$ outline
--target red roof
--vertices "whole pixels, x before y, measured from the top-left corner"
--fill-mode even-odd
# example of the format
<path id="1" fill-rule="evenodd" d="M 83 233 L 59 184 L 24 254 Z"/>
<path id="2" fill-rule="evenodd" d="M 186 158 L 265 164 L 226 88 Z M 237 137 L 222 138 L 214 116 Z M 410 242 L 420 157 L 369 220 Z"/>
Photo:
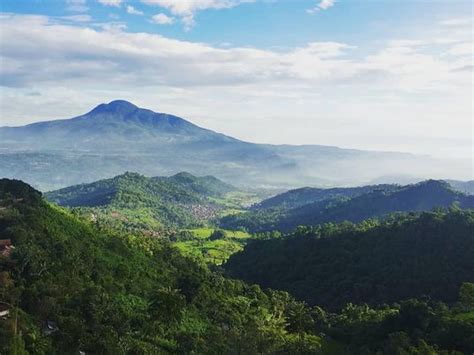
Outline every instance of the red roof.
<path id="1" fill-rule="evenodd" d="M 11 239 L 0 239 L 0 247 L 2 247 L 11 246 L 12 244 Z"/>

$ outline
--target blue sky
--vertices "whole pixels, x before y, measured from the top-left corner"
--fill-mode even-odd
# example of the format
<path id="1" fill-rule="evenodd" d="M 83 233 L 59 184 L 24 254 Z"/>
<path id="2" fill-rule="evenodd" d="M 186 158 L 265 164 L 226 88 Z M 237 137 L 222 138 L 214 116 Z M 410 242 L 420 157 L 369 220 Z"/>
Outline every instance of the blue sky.
<path id="1" fill-rule="evenodd" d="M 109 0 L 2 0 L 0 7 L 1 69 L 2 79 L 1 124 L 18 125 L 39 120 L 69 117 L 82 113 L 99 103 L 122 98 L 151 109 L 178 114 L 200 125 L 249 141 L 275 143 L 336 145 L 363 149 L 404 151 L 442 156 L 472 158 L 472 6 L 471 1 L 371 0 Z"/>
<path id="2" fill-rule="evenodd" d="M 191 29 L 186 30 L 180 20 L 179 16 L 173 15 L 169 8 L 160 6 L 149 6 L 146 1 L 130 0 L 117 1 L 118 6 L 106 5 L 94 0 L 86 0 L 83 5 L 88 11 L 74 11 L 74 1 L 50 0 L 3 0 L 0 6 L 3 12 L 7 12 L 53 16 L 69 16 L 80 13 L 89 15 L 94 22 L 118 22 L 126 24 L 128 32 L 137 32 L 158 33 L 171 38 L 215 44 L 229 43 L 238 46 L 253 46 L 261 48 L 278 47 L 291 47 L 305 44 L 311 41 L 349 41 L 358 43 L 380 39 L 409 35 L 414 31 L 423 32 L 424 28 L 432 26 L 436 22 L 449 17 L 464 17 L 473 11 L 470 1 L 458 0 L 447 1 L 437 0 L 339 0 L 327 9 L 310 14 L 306 11 L 316 7 L 319 1 L 311 0 L 257 0 L 229 8 L 219 9 L 211 8 L 194 12 L 195 23 Z M 150 21 L 153 16 L 160 13 L 176 18 L 172 25 L 159 25 Z M 129 5 L 144 15 L 134 15 L 127 12 Z M 173 0 L 178 2 L 187 0 Z"/>

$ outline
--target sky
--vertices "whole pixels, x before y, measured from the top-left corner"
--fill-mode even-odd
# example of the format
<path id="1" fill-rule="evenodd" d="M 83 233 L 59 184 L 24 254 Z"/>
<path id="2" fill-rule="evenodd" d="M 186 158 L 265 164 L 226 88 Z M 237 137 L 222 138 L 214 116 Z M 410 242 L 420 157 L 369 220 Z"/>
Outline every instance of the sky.
<path id="1" fill-rule="evenodd" d="M 471 1 L 455 0 L 132 0 L 1 0 L 0 8 L 0 125 L 16 126 L 38 121 L 73 117 L 87 112 L 100 103 L 122 98 L 144 108 L 175 114 L 201 126 L 251 142 L 282 144 L 319 144 L 361 149 L 410 152 L 440 157 L 473 158 L 473 26 Z"/>

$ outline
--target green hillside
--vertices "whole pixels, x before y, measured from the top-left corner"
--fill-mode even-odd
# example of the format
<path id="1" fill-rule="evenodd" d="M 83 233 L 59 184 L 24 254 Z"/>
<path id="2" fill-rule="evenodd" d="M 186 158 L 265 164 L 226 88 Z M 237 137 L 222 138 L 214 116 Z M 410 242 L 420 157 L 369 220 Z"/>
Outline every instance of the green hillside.
<path id="1" fill-rule="evenodd" d="M 474 210 L 462 210 L 454 209 L 449 212 L 427 212 L 394 217 L 385 222 L 365 221 L 357 226 L 347 223 L 338 225 L 330 223 L 313 228 L 299 228 L 297 233 L 287 238 L 253 242 L 247 245 L 242 252 L 233 255 L 224 266 L 230 275 L 261 286 L 285 290 L 310 304 L 339 309 L 349 302 L 360 304 L 380 304 L 396 302 L 404 299 L 426 295 L 435 300 L 451 303 L 456 300 L 457 290 L 463 282 L 474 282 Z"/>
<path id="2" fill-rule="evenodd" d="M 327 198 L 295 208 L 282 208 L 283 204 L 278 208 L 271 208 L 227 216 L 221 219 L 220 224 L 223 228 L 234 229 L 242 229 L 252 232 L 256 232 L 276 230 L 283 231 L 291 231 L 300 225 L 315 225 L 328 222 L 340 222 L 344 221 L 359 222 L 367 218 L 384 217 L 393 212 L 427 211 L 437 207 L 448 207 L 455 204 L 463 208 L 474 208 L 474 197 L 465 195 L 452 189 L 450 185 L 443 181 L 429 180 L 417 184 L 402 186 L 384 185 L 379 189 L 373 189 L 366 193 L 359 194 L 353 197 L 341 195 L 325 194 Z M 265 201 L 260 204 L 266 205 Z"/>
<path id="3" fill-rule="evenodd" d="M 242 250 L 249 240 L 252 240 L 253 237 L 247 233 L 240 231 L 233 231 L 210 228 L 198 228 L 196 229 L 187 229 L 176 232 L 170 235 L 169 239 L 183 254 L 191 256 L 194 258 L 204 260 L 206 263 L 220 265 L 232 255 L 238 251 Z"/>
<path id="4" fill-rule="evenodd" d="M 392 191 L 397 189 L 398 185 L 368 185 L 368 186 L 341 188 L 319 188 L 307 187 L 291 190 L 266 199 L 257 204 L 253 208 L 254 210 L 275 209 L 291 209 L 317 202 L 335 198 L 350 198 L 375 191 Z"/>
<path id="5" fill-rule="evenodd" d="M 241 281 L 232 280 L 182 255 L 166 242 L 145 236 L 108 232 L 80 221 L 67 211 L 44 202 L 40 193 L 20 181 L 1 179 L 0 184 L 0 235 L 3 243 L 12 243 L 11 253 L 0 255 L 0 354 L 304 354 L 405 354 L 472 353 L 474 328 L 474 284 L 465 283 L 460 287 L 458 301 L 453 307 L 423 299 L 413 299 L 389 306 L 355 306 L 349 303 L 338 313 L 330 313 L 317 306 L 309 307 L 281 291 L 263 291 L 256 285 L 250 286 Z M 457 229 L 472 225 L 472 215 L 458 212 L 437 218 L 455 220 Z M 435 273 L 431 274 L 442 284 L 444 275 Z M 217 233 L 208 239 L 219 240 L 223 234 Z M 207 231 L 194 231 L 205 238 Z M 392 273 L 391 278 L 400 278 L 402 274 Z"/>
<path id="6" fill-rule="evenodd" d="M 51 201 L 63 206 L 72 207 L 82 207 L 76 212 L 101 224 L 107 224 L 129 230 L 159 230 L 164 228 L 198 226 L 216 217 L 221 213 L 230 208 L 238 208 L 232 199 L 226 196 L 232 192 L 236 196 L 236 188 L 221 181 L 211 176 L 198 177 L 183 172 L 170 177 L 154 177 L 150 178 L 134 173 L 126 173 L 110 179 L 102 180 L 89 184 L 78 185 L 46 193 L 46 197 Z"/>
<path id="7" fill-rule="evenodd" d="M 42 200 L 40 193 L 21 182 L 3 179 L 0 183 L 0 235 L 11 240 L 15 248 L 10 258 L 0 258 L 0 305 L 8 304 L 13 317 L 0 321 L 0 353 L 24 347 L 32 354 L 73 353 L 77 352 L 112 354 L 200 353 L 215 354 L 229 353 L 236 349 L 243 353 L 271 352 L 293 346 L 294 340 L 282 313 L 295 302 L 287 294 L 271 292 L 264 293 L 258 287 L 246 285 L 242 282 L 229 280 L 182 256 L 175 248 L 151 238 L 110 234 L 80 222 L 67 212 L 51 206 Z M 312 335 L 308 346 L 319 346 L 319 337 Z"/>

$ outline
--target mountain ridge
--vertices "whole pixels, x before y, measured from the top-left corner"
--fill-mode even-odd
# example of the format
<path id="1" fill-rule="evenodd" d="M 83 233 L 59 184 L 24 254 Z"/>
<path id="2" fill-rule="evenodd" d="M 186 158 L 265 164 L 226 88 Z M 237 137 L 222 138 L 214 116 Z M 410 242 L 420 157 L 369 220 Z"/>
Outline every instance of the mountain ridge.
<path id="1" fill-rule="evenodd" d="M 447 173 L 453 174 L 465 166 L 456 161 L 439 162 L 430 158 L 406 153 L 367 151 L 320 145 L 275 145 L 246 142 L 199 126 L 178 116 L 144 109 L 123 100 L 114 100 L 107 104 L 100 104 L 90 111 L 74 118 L 40 122 L 18 127 L 0 127 L 0 176 L 21 179 L 44 191 L 93 181 L 118 175 L 126 171 L 136 171 L 147 176 L 170 175 L 183 171 L 188 171 L 196 175 L 212 175 L 238 186 L 264 187 L 331 186 L 347 186 L 362 185 L 379 177 L 397 174 L 441 178 L 450 178 Z"/>
<path id="2" fill-rule="evenodd" d="M 256 209 L 252 211 L 223 217 L 220 221 L 221 227 L 233 229 L 245 229 L 251 232 L 265 232 L 274 230 L 289 231 L 296 229 L 300 225 L 308 225 L 312 226 L 323 223 L 348 221 L 356 223 L 369 218 L 384 218 L 391 213 L 406 212 L 427 211 L 437 207 L 444 208 L 457 204 L 462 208 L 474 208 L 474 197 L 455 190 L 446 182 L 442 180 L 428 180 L 417 183 L 403 186 L 389 186 L 384 189 L 370 189 L 362 193 L 350 195 L 329 195 L 325 198 L 294 207 L 277 206 L 276 208 Z M 273 197 L 260 203 L 264 205 L 277 198 Z"/>

